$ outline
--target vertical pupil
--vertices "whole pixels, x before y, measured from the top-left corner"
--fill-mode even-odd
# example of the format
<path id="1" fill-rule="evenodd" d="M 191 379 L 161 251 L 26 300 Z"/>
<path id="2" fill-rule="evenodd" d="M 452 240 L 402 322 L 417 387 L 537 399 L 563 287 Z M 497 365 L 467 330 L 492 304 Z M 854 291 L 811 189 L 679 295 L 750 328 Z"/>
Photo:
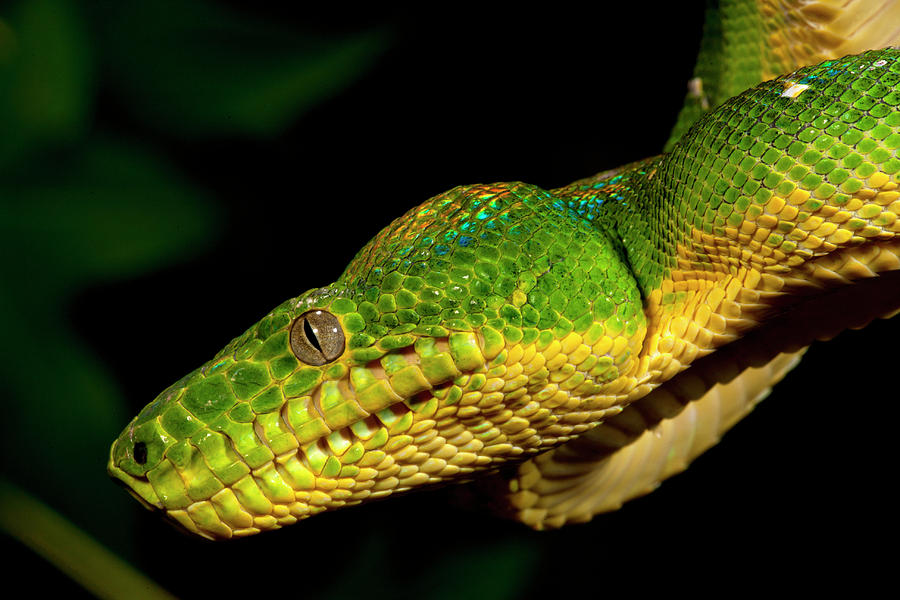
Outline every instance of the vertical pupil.
<path id="1" fill-rule="evenodd" d="M 322 349 L 315 333 L 315 332 L 310 324 L 308 319 L 304 319 L 304 323 L 303 325 L 306 336 L 310 343 L 314 348 L 320 352 L 322 352 Z"/>

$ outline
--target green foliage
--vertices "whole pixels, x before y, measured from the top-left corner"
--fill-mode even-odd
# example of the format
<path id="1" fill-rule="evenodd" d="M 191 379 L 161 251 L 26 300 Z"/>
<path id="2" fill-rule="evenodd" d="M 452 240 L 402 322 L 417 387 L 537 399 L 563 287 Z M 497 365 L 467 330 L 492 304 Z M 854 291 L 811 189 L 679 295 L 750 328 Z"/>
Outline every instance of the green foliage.
<path id="1" fill-rule="evenodd" d="M 358 77 L 387 46 L 386 32 L 378 29 L 334 36 L 299 32 L 290 27 L 231 10 L 207 1 L 162 0 L 151 2 L 100 2 L 97 6 L 102 65 L 113 89 L 137 116 L 183 136 L 227 135 L 275 136 L 303 112 L 334 95 Z M 140 22 L 140 27 L 121 26 Z"/>
<path id="2" fill-rule="evenodd" d="M 140 276 L 208 249 L 221 231 L 225 220 L 209 194 L 166 158 L 166 144 L 176 136 L 277 135 L 306 111 L 344 88 L 363 72 L 388 43 L 383 30 L 367 30 L 336 37 L 315 37 L 269 19 L 249 17 L 210 2 L 78 3 L 62 0 L 23 0 L 0 7 L 0 323 L 5 351 L 0 366 L 4 397 L 0 445 L 3 457 L 2 476 L 33 492 L 122 556 L 134 556 L 129 521 L 134 502 L 111 484 L 104 470 L 109 444 L 127 418 L 126 403 L 110 371 L 75 332 L 67 314 L 73 297 L 91 286 Z M 118 111 L 131 120 L 110 124 L 97 100 L 102 92 L 111 92 Z M 0 500 L 0 523 L 14 523 L 19 509 L 5 494 Z M 50 560 L 65 562 L 78 548 L 62 545 Z M 29 545 L 43 534 L 37 521 L 33 537 L 23 537 L 6 525 L 2 528 Z M 122 339 L 122 351 L 127 353 L 129 340 Z"/>
<path id="3" fill-rule="evenodd" d="M 5 15 L 0 15 L 0 165 L 44 147 L 77 139 L 85 132 L 94 88 L 92 54 L 83 22 L 67 0 L 36 0 L 15 3 Z"/>

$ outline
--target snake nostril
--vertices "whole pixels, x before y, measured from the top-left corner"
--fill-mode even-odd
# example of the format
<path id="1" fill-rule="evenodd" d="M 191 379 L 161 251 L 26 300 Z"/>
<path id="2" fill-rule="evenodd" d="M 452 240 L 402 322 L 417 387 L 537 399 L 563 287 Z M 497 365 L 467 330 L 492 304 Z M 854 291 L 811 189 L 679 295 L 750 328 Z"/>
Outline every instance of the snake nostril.
<path id="1" fill-rule="evenodd" d="M 147 460 L 147 448 L 145 442 L 137 442 L 134 446 L 133 455 L 135 462 L 141 465 L 145 464 Z"/>

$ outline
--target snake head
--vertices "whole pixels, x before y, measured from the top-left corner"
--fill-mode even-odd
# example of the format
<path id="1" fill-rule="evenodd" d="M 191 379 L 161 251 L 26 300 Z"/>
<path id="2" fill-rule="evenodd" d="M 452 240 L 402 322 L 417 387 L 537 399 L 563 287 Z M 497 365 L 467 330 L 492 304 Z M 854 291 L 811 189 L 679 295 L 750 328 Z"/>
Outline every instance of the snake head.
<path id="1" fill-rule="evenodd" d="M 165 390 L 139 413 L 113 444 L 108 470 L 147 505 L 158 508 L 189 530 L 209 538 L 229 538 L 277 528 L 322 511 L 426 485 L 456 479 L 560 444 L 620 408 L 644 329 L 639 292 L 619 250 L 602 231 L 572 213 L 544 190 L 523 184 L 461 187 L 433 198 L 387 227 L 362 249 L 337 281 L 282 303 L 204 365 Z"/>

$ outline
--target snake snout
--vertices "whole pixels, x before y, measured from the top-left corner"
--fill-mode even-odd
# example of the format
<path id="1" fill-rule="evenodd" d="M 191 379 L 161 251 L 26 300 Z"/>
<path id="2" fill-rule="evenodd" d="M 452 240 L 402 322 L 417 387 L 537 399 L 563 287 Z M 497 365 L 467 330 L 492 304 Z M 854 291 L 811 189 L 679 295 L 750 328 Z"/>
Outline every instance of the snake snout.
<path id="1" fill-rule="evenodd" d="M 121 485 L 146 508 L 152 510 L 160 510 L 163 508 L 161 503 L 158 498 L 156 493 L 146 477 L 136 477 L 127 473 L 118 466 L 116 462 L 116 447 L 119 442 L 118 438 L 111 446 L 107 468 L 107 472 L 115 483 Z"/>

